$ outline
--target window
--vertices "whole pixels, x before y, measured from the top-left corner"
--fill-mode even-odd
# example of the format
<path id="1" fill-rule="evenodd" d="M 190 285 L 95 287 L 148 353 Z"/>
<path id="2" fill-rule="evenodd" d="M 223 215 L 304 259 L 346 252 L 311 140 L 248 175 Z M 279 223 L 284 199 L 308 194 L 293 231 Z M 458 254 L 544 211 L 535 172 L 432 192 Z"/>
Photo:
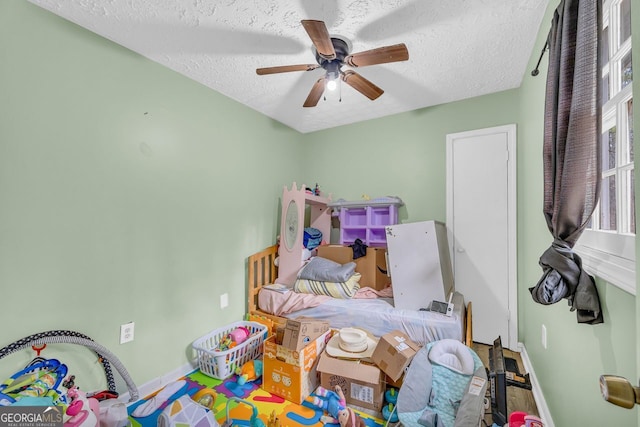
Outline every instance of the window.
<path id="1" fill-rule="evenodd" d="M 633 108 L 632 83 L 633 78 L 631 40 L 631 0 L 602 0 L 603 26 L 600 41 L 601 46 L 602 82 L 601 92 L 602 120 L 601 150 L 602 158 L 602 180 L 600 200 L 588 227 L 579 240 L 575 250 L 583 257 L 586 270 L 608 281 L 635 295 L 635 197 L 634 174 L 633 125 Z"/>

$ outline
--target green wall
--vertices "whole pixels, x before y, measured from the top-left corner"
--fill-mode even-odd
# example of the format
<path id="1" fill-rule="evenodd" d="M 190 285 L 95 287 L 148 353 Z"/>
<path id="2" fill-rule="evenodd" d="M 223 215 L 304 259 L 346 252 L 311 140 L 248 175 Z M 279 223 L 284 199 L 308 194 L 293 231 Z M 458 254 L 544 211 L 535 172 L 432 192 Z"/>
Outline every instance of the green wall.
<path id="1" fill-rule="evenodd" d="M 31 334 L 54 329 L 69 329 L 84 333 L 116 353 L 139 385 L 184 365 L 193 340 L 222 325 L 241 319 L 245 310 L 245 257 L 275 242 L 283 185 L 296 179 L 303 170 L 299 163 L 286 160 L 302 156 L 299 134 L 199 84 L 22 0 L 1 0 L 0 5 L 0 226 L 0 281 L 2 292 L 0 347 Z M 0 360 L 0 377 L 5 377 L 34 355 L 32 350 Z M 135 341 L 119 345 L 119 326 L 130 321 L 136 321 Z M 57 351 L 76 354 L 78 348 L 61 345 L 42 354 L 51 357 Z M 231 306 L 220 311 L 218 295 L 228 292 Z M 98 385 L 79 382 L 80 386 L 90 390 Z"/>
<path id="2" fill-rule="evenodd" d="M 564 302 L 548 307 L 534 304 L 527 290 L 541 275 L 537 259 L 552 241 L 542 217 L 542 117 L 546 56 L 539 77 L 524 76 L 521 88 L 305 135 L 295 132 L 223 96 L 22 0 L 0 0 L 0 276 L 3 320 L 11 326 L 2 328 L 0 346 L 34 333 L 54 329 L 72 329 L 87 334 L 116 354 L 139 385 L 186 364 L 192 340 L 221 325 L 239 319 L 244 311 L 245 257 L 273 242 L 278 231 L 281 189 L 292 182 L 318 184 L 335 199 L 398 195 L 404 200 L 401 221 L 445 220 L 445 136 L 450 133 L 514 123 L 518 126 L 518 241 L 519 341 L 525 344 L 556 426 L 638 425 L 638 411 L 618 408 L 601 399 L 597 379 L 602 372 L 623 375 L 635 382 L 638 373 L 637 302 L 634 297 L 598 279 L 605 317 L 605 325 L 579 325 Z M 0 360 L 0 377 L 11 373 L 34 355 L 26 351 Z M 80 371 L 95 372 L 95 366 L 61 344 L 48 349 L 49 356 L 62 353 L 64 358 L 77 357 Z M 556 1 L 552 2 L 537 39 L 528 69 L 535 67 Z M 118 344 L 119 324 L 136 321 L 136 340 L 124 345 Z M 545 351 L 540 345 L 540 324 L 547 325 L 549 346 Z M 229 292 L 231 307 L 219 311 L 219 294 Z M 640 4 L 633 0 L 633 24 L 640 24 Z M 313 162 L 294 161 L 313 158 Z"/>

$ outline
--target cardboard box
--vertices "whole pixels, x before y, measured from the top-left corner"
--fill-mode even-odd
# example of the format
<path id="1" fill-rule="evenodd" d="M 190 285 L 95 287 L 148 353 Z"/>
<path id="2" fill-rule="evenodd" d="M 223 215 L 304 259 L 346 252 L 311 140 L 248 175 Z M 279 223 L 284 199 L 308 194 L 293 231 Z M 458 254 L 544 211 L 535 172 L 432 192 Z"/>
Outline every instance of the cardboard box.
<path id="1" fill-rule="evenodd" d="M 374 363 L 394 382 L 398 381 L 402 376 L 404 371 L 420 348 L 420 346 L 409 339 L 407 335 L 399 330 L 395 330 L 382 336 L 379 340 L 372 356 Z"/>
<path id="2" fill-rule="evenodd" d="M 292 350 L 300 351 L 307 345 L 329 330 L 329 323 L 325 321 L 307 318 L 299 318 L 295 319 L 289 319 L 287 320 L 282 340 L 282 345 Z"/>
<path id="3" fill-rule="evenodd" d="M 402 386 L 404 379 L 404 375 L 399 378 L 399 379 L 395 381 L 385 374 L 385 381 L 386 387 L 384 387 L 388 390 L 391 386 L 393 388 L 400 389 Z"/>
<path id="4" fill-rule="evenodd" d="M 381 411 L 384 401 L 384 396 L 385 386 L 384 375 L 378 367 L 373 365 L 356 361 L 333 358 L 325 352 L 320 356 L 317 368 L 320 373 L 320 384 L 327 389 L 333 390 L 336 385 L 340 385 L 345 395 L 347 403 L 376 411 Z"/>
<path id="5" fill-rule="evenodd" d="M 300 404 L 319 386 L 319 377 L 317 371 L 318 358 L 325 348 L 327 343 L 333 331 L 329 330 L 299 351 L 293 350 L 275 343 L 275 335 L 264 341 L 263 368 L 262 386 L 264 390 L 294 403 Z"/>
<path id="6" fill-rule="evenodd" d="M 361 273 L 360 286 L 363 287 L 367 286 L 378 290 L 382 290 L 391 283 L 391 279 L 387 274 L 386 248 L 377 248 L 367 247 L 367 254 L 354 260 L 353 257 L 353 250 L 350 246 L 334 245 L 323 245 L 318 247 L 318 256 L 343 264 L 350 262 L 355 262 L 356 266 L 356 272 Z"/>

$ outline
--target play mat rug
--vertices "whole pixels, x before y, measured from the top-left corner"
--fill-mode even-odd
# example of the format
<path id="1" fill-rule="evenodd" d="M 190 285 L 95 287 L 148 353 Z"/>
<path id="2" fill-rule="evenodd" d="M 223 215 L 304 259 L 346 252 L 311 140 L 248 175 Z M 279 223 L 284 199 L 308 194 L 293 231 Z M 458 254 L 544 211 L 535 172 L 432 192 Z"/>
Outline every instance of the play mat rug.
<path id="1" fill-rule="evenodd" d="M 129 418 L 133 427 L 156 427 L 158 418 L 164 409 L 178 398 L 185 395 L 192 396 L 202 389 L 207 388 L 213 389 L 217 395 L 213 409 L 217 423 L 221 425 L 226 421 L 227 401 L 234 397 L 250 402 L 257 408 L 259 418 L 269 427 L 269 417 L 274 415 L 278 418 L 280 427 L 321 427 L 325 425 L 321 420 L 322 410 L 307 402 L 300 405 L 285 400 L 264 390 L 260 387 L 261 379 L 241 385 L 237 383 L 235 375 L 225 380 L 218 380 L 202 374 L 198 369 L 174 382 L 169 384 L 159 391 L 140 400 L 128 407 Z M 229 415 L 235 425 L 249 426 L 253 410 L 252 406 L 232 400 L 229 406 Z M 361 411 L 355 411 L 361 416 L 367 427 L 384 427 L 385 421 L 371 416 Z M 138 414 L 146 415 L 136 417 L 132 416 L 138 407 Z M 339 424 L 326 424 L 327 427 L 339 427 Z"/>

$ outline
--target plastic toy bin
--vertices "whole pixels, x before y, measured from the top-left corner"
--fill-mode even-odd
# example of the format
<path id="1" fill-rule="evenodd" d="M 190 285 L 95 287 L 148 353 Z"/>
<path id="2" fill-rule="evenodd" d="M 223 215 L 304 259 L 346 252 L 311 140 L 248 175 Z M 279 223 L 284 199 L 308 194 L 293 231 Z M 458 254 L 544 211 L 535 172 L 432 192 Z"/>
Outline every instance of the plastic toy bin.
<path id="1" fill-rule="evenodd" d="M 258 358 L 262 355 L 263 349 L 263 345 L 268 333 L 268 328 L 264 325 L 260 323 L 247 321 L 239 321 L 215 330 L 204 336 L 196 340 L 192 345 L 197 354 L 198 363 L 198 367 L 201 372 L 206 375 L 214 378 L 223 380 L 233 375 L 237 367 L 240 367 L 247 362 Z M 232 348 L 222 351 L 216 350 L 221 342 L 232 331 L 241 326 L 246 327 L 250 333 L 249 337 L 242 343 Z"/>

